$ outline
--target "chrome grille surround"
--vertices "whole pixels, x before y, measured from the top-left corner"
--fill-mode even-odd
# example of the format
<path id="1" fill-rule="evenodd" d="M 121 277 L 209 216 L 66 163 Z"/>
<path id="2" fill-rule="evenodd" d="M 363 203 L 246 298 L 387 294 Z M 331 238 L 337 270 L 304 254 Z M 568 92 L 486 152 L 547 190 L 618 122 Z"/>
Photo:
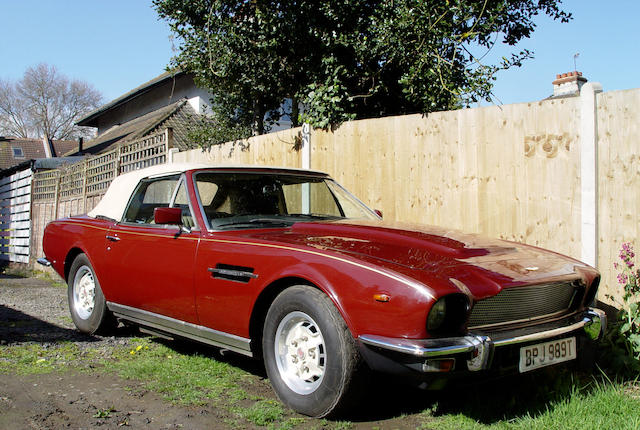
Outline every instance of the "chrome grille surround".
<path id="1" fill-rule="evenodd" d="M 515 287 L 504 289 L 496 295 L 475 303 L 470 316 L 468 324 L 469 328 L 488 327 L 497 325 L 530 321 L 548 316 L 558 315 L 568 310 L 572 305 L 579 290 L 577 282 L 559 282 L 520 287 Z"/>

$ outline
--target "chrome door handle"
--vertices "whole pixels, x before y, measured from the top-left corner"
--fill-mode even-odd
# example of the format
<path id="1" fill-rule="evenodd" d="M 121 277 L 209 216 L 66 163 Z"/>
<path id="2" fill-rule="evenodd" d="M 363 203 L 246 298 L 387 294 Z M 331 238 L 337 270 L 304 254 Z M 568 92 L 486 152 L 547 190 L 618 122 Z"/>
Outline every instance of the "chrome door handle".
<path id="1" fill-rule="evenodd" d="M 116 242 L 120 240 L 120 237 L 108 235 L 106 235 L 106 239 L 113 242 Z"/>

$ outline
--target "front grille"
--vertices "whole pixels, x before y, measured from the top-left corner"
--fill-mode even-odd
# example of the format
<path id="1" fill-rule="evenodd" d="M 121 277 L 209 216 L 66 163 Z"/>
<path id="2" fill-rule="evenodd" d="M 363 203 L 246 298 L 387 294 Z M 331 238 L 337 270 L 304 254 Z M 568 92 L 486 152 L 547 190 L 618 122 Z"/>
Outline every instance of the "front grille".
<path id="1" fill-rule="evenodd" d="M 576 283 L 570 282 L 564 282 L 521 287 L 508 288 L 494 296 L 477 302 L 472 310 L 468 324 L 470 328 L 474 327 L 492 325 L 534 319 L 548 315 L 557 314 L 568 309 L 574 301 L 574 296 L 577 291 Z"/>

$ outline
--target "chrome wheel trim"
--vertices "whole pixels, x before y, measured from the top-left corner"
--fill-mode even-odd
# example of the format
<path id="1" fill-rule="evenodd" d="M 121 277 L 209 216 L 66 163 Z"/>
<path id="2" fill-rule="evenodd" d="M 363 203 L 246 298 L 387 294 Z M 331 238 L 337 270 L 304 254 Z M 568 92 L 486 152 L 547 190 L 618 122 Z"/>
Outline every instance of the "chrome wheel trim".
<path id="1" fill-rule="evenodd" d="M 326 366 L 326 350 L 324 338 L 317 323 L 308 315 L 299 311 L 294 311 L 286 315 L 279 324 L 276 331 L 274 343 L 274 350 L 277 367 L 281 378 L 289 388 L 297 394 L 306 395 L 315 391 L 321 384 L 325 374 Z"/>
<path id="2" fill-rule="evenodd" d="M 73 307 L 78 317 L 84 320 L 88 319 L 91 317 L 95 304 L 95 282 L 93 273 L 89 267 L 83 264 L 77 271 L 73 280 Z"/>

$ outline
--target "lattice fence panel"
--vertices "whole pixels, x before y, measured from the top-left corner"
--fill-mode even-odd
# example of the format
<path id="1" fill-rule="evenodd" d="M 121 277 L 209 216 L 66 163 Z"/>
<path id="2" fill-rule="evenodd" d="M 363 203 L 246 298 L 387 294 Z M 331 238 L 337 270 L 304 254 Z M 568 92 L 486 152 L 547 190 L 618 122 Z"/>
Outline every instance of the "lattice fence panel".
<path id="1" fill-rule="evenodd" d="M 47 201 L 55 201 L 56 199 L 57 187 L 60 174 L 60 170 L 48 170 L 50 171 L 36 172 L 33 176 L 33 184 L 32 193 L 33 201 L 38 201 L 42 202 Z"/>
<path id="2" fill-rule="evenodd" d="M 163 132 L 148 136 L 128 144 L 123 144 L 120 148 L 120 174 L 147 167 L 165 163 L 167 159 L 167 154 L 170 147 L 171 135 L 170 128 Z"/>
<path id="3" fill-rule="evenodd" d="M 119 145 L 116 149 L 84 160 L 78 163 L 57 169 L 34 174 L 33 197 L 34 202 L 55 201 L 60 202 L 81 197 L 85 199 L 103 195 L 114 178 L 121 174 L 166 162 L 168 152 L 172 145 L 172 132 L 170 128 L 161 132 L 150 135 L 137 140 Z"/>
<path id="4" fill-rule="evenodd" d="M 112 180 L 115 178 L 118 167 L 118 150 L 113 150 L 95 157 L 86 161 L 86 196 L 94 196 L 100 194 L 104 194 Z"/>
<path id="5" fill-rule="evenodd" d="M 60 201 L 84 195 L 85 177 L 85 163 L 84 161 L 61 168 L 59 194 Z"/>

